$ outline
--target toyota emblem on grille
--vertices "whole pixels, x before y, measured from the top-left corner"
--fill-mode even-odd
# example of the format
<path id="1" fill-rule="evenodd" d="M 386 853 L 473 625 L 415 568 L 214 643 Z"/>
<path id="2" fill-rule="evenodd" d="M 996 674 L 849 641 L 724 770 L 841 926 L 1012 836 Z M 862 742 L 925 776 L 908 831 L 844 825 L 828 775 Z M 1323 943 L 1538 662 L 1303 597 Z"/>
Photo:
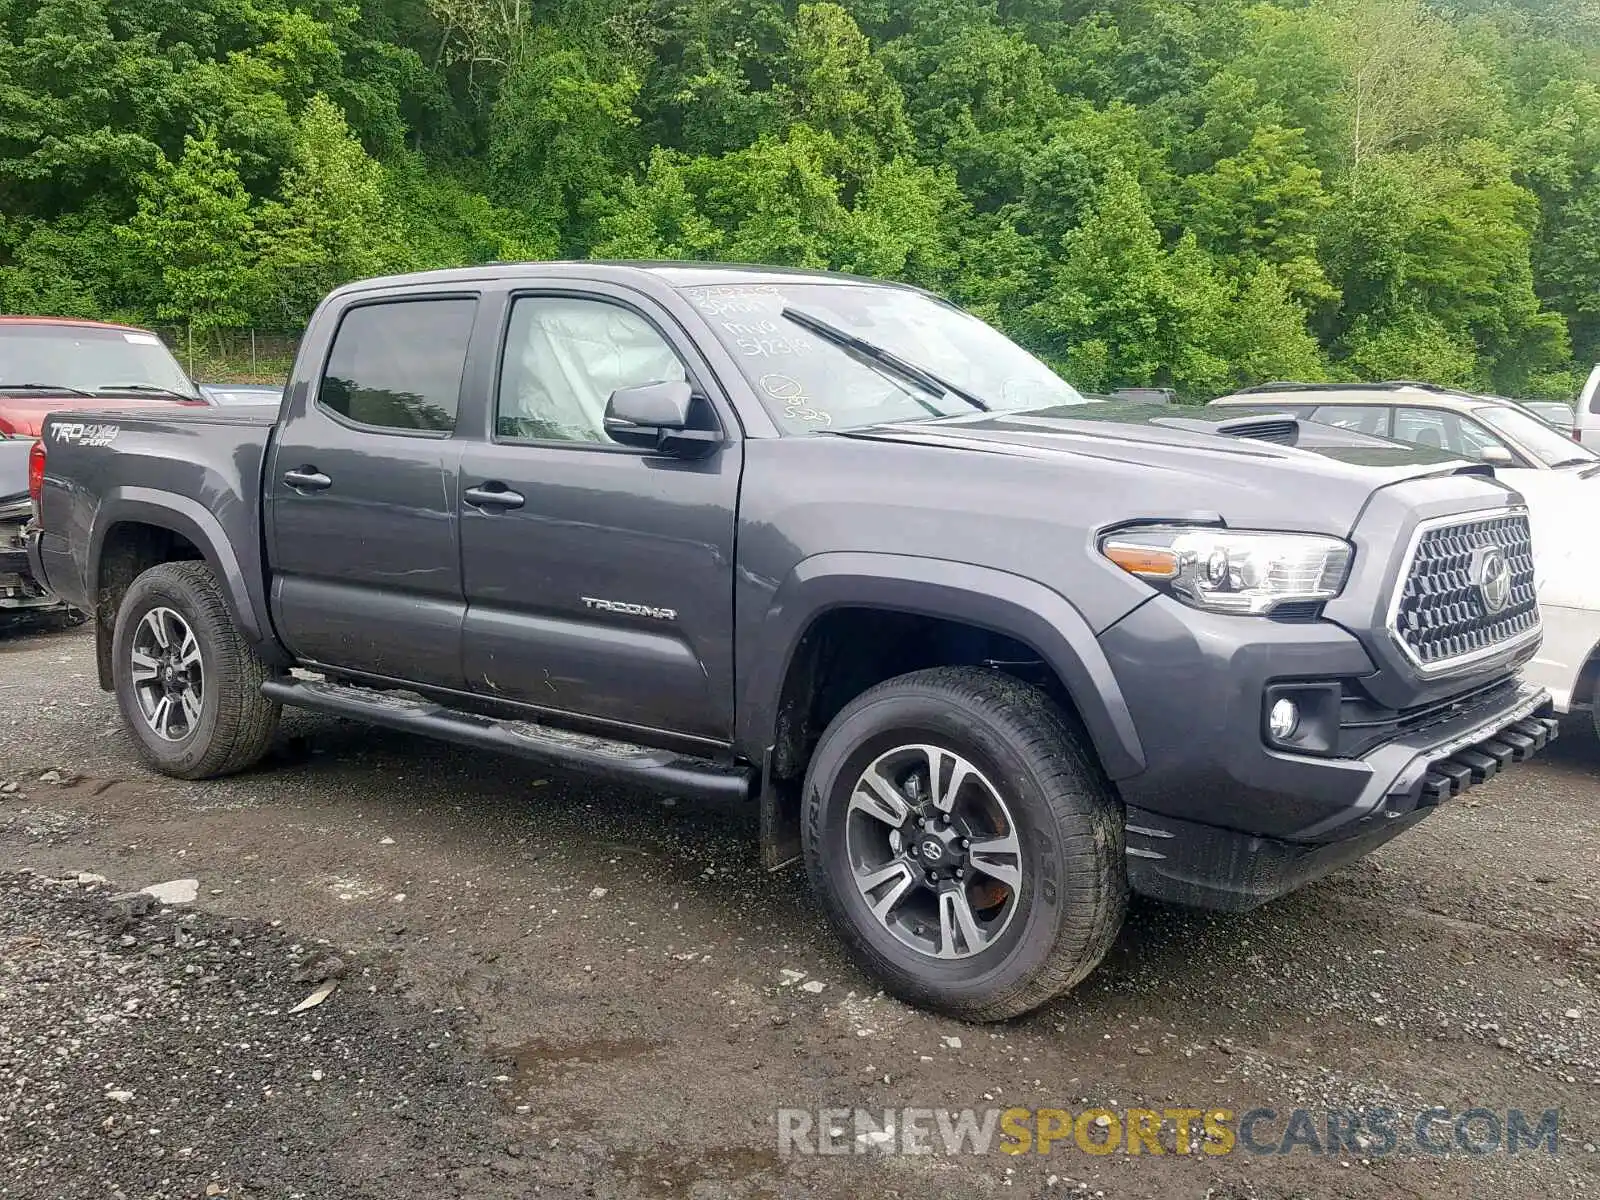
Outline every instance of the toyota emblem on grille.
<path id="1" fill-rule="evenodd" d="M 1496 547 L 1483 547 L 1474 552 L 1471 568 L 1471 579 L 1481 595 L 1486 610 L 1490 613 L 1498 613 L 1505 609 L 1510 600 L 1511 588 L 1511 571 L 1503 553 Z"/>

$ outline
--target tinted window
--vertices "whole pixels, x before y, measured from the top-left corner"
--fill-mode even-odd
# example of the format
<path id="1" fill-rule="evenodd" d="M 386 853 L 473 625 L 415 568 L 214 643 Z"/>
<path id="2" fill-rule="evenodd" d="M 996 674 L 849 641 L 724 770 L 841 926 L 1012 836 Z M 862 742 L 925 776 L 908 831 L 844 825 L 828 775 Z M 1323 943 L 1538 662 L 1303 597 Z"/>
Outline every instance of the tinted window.
<path id="1" fill-rule="evenodd" d="M 453 429 L 476 302 L 470 299 L 436 299 L 373 304 L 350 309 L 340 323 L 319 390 L 318 403 L 358 424 L 382 428 L 447 432 Z"/>
<path id="2" fill-rule="evenodd" d="M 607 302 L 566 297 L 523 297 L 514 301 L 508 331 L 496 409 L 496 435 L 500 438 L 613 444 L 602 425 L 606 406 L 614 390 L 654 383 L 688 380 L 685 366 L 655 326 L 634 311 Z"/>
<path id="3" fill-rule="evenodd" d="M 1320 423 L 1353 430 L 1367 434 L 1384 437 L 1389 436 L 1389 409 L 1384 406 L 1325 405 L 1317 408 L 1314 419 Z"/>

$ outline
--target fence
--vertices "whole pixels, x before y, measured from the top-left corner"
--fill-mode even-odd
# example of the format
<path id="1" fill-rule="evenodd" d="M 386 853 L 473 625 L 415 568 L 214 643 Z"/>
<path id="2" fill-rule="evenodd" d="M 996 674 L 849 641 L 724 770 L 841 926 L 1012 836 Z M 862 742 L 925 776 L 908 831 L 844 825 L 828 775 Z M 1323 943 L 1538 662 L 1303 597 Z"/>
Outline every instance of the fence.
<path id="1" fill-rule="evenodd" d="M 280 383 L 287 376 L 299 343 L 299 335 L 253 329 L 214 329 L 198 333 L 186 326 L 160 326 L 155 330 L 195 380 L 210 383 Z"/>

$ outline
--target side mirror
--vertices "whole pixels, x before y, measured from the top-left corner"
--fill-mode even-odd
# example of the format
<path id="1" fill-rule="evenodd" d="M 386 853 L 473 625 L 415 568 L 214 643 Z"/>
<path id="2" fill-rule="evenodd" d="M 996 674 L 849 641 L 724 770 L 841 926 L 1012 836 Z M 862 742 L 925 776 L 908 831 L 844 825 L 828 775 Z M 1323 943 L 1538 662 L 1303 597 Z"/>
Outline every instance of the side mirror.
<path id="1" fill-rule="evenodd" d="M 721 442 L 721 432 L 688 428 L 695 397 L 691 385 L 683 381 L 670 381 L 617 389 L 609 398 L 603 419 L 604 431 L 617 443 L 687 458 L 697 457 L 710 452 Z"/>
<path id="2" fill-rule="evenodd" d="M 1515 465 L 1516 460 L 1512 452 L 1503 446 L 1494 445 L 1484 447 L 1480 452 L 1480 459 L 1483 463 L 1494 466 L 1510 467 Z"/>

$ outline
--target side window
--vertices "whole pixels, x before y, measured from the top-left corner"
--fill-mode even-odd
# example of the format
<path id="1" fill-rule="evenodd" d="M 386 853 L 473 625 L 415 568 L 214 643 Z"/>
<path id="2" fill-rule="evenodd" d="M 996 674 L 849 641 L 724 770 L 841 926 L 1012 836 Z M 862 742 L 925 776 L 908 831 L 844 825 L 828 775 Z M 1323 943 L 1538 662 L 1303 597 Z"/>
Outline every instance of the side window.
<path id="1" fill-rule="evenodd" d="M 496 405 L 495 433 L 498 438 L 614 444 L 602 428 L 608 398 L 619 388 L 688 380 L 686 367 L 655 326 L 635 312 L 609 302 L 579 298 L 534 296 L 515 299 L 510 316 Z"/>
<path id="2" fill-rule="evenodd" d="M 1462 453 L 1458 418 L 1452 413 L 1431 410 L 1399 407 L 1396 411 L 1395 437 L 1399 440 L 1419 445 Z"/>
<path id="3" fill-rule="evenodd" d="M 1385 406 L 1326 405 L 1318 408 L 1314 418 L 1317 422 L 1380 437 L 1389 437 L 1389 409 Z"/>
<path id="4" fill-rule="evenodd" d="M 476 306 L 473 299 L 456 298 L 385 302 L 351 308 L 340 322 L 316 398 L 321 406 L 353 422 L 379 429 L 448 432 L 454 428 L 462 379 Z"/>
<path id="5" fill-rule="evenodd" d="M 1477 421 L 1467 418 L 1460 418 L 1460 427 L 1463 454 L 1474 459 L 1482 459 L 1484 449 L 1496 447 L 1510 451 L 1502 440 Z M 1521 456 L 1515 456 L 1520 460 Z"/>

